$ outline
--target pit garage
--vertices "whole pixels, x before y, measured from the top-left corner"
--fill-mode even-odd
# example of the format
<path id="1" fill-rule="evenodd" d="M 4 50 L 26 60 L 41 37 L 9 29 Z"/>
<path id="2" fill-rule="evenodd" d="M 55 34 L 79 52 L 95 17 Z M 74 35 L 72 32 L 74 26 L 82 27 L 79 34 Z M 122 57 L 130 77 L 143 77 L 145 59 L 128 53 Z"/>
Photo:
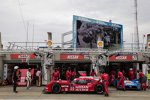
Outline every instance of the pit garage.
<path id="1" fill-rule="evenodd" d="M 41 69 L 42 69 L 41 67 L 41 63 L 40 59 L 36 59 L 36 56 L 32 54 L 9 54 L 11 55 L 7 55 L 6 60 L 5 58 L 3 62 L 4 64 L 4 74 L 3 76 L 6 83 L 6 85 L 11 85 L 12 83 L 12 76 L 14 68 L 14 66 L 19 66 L 19 76 L 18 85 L 21 86 L 25 86 L 26 84 L 26 73 L 29 68 L 31 68 L 32 80 L 32 85 L 36 85 L 36 72 L 38 68 Z M 27 59 L 28 58 L 30 59 Z"/>
<path id="2" fill-rule="evenodd" d="M 75 70 L 77 74 L 77 76 L 80 76 L 80 73 L 84 73 L 88 76 L 90 75 L 91 67 L 92 69 L 91 65 L 92 63 L 90 59 L 88 59 L 87 55 L 81 54 L 60 54 L 59 56 L 59 60 L 55 60 L 54 63 L 54 67 L 59 69 L 60 70 L 61 78 L 62 79 L 66 79 L 65 76 L 66 70 L 69 68 L 71 68 L 71 71 Z"/>
<path id="3" fill-rule="evenodd" d="M 110 74 L 113 70 L 116 74 L 117 76 L 117 73 L 119 70 L 123 72 L 126 77 L 129 78 L 128 73 L 131 68 L 135 73 L 135 78 L 137 75 L 137 70 L 140 70 L 138 69 L 142 70 L 142 65 L 144 61 L 143 61 L 139 59 L 137 58 L 139 58 L 137 54 L 120 54 L 122 55 L 118 54 L 120 55 L 113 55 L 109 57 L 109 67 L 107 67 L 108 74 L 109 72 Z"/>

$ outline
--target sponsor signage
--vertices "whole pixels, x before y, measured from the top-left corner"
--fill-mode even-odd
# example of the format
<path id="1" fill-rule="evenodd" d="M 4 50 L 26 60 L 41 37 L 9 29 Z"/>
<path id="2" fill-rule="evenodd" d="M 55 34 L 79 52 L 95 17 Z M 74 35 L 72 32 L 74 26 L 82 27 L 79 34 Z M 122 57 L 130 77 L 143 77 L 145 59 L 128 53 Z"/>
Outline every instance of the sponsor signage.
<path id="1" fill-rule="evenodd" d="M 84 55 L 80 54 L 60 54 L 60 60 L 84 60 Z"/>
<path id="2" fill-rule="evenodd" d="M 32 59 L 36 59 L 36 56 L 33 54 L 12 54 L 10 55 L 11 59 L 23 59 L 27 58 Z"/>
<path id="3" fill-rule="evenodd" d="M 51 47 L 53 43 L 51 40 L 48 40 L 47 43 L 48 47 Z"/>
<path id="4" fill-rule="evenodd" d="M 103 45 L 103 41 L 97 41 L 97 47 L 99 48 L 103 48 L 104 44 Z"/>
<path id="5" fill-rule="evenodd" d="M 137 56 L 135 55 L 120 55 L 118 56 L 114 55 L 110 57 L 109 56 L 109 61 L 133 61 L 137 60 Z"/>

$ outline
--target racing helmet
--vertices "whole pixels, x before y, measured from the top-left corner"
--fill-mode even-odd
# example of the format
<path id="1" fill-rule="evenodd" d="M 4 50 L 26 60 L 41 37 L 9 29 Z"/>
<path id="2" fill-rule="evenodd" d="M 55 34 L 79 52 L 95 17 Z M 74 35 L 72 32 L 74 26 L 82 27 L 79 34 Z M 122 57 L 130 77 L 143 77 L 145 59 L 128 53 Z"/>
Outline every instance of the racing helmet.
<path id="1" fill-rule="evenodd" d="M 20 66 L 15 66 L 14 69 L 18 69 L 19 67 Z"/>
<path id="2" fill-rule="evenodd" d="M 129 70 L 133 70 L 131 67 Z"/>

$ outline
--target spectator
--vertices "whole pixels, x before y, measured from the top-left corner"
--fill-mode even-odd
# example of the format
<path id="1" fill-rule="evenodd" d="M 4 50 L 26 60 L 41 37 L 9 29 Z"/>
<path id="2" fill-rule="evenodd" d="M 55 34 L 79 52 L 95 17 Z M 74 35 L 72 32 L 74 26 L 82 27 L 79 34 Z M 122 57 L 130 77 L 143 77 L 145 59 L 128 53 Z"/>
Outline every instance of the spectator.
<path id="1" fill-rule="evenodd" d="M 36 86 L 41 86 L 41 72 L 39 68 L 38 69 L 36 73 Z"/>

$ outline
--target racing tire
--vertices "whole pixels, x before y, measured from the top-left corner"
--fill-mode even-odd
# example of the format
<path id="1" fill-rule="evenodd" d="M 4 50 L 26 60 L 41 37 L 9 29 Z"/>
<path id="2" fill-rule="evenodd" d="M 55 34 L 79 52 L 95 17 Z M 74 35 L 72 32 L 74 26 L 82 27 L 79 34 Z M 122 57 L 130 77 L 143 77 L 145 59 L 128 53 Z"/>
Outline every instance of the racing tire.
<path id="1" fill-rule="evenodd" d="M 52 93 L 60 93 L 61 89 L 61 88 L 60 84 L 56 83 L 52 85 Z"/>
<path id="2" fill-rule="evenodd" d="M 103 85 L 99 84 L 95 87 L 95 92 L 98 94 L 102 94 L 104 92 L 104 88 Z"/>

